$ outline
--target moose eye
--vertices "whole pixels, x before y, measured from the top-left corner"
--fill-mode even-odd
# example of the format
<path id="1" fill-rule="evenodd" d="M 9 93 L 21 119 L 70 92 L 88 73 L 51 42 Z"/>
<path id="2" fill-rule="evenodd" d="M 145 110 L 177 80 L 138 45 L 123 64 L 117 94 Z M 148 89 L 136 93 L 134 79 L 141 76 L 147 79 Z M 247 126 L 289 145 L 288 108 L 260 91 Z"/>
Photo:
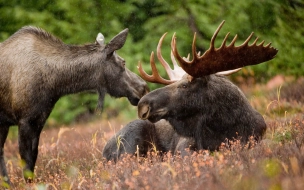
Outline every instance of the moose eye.
<path id="1" fill-rule="evenodd" d="M 187 88 L 189 86 L 186 84 L 182 84 L 177 87 L 179 88 Z"/>

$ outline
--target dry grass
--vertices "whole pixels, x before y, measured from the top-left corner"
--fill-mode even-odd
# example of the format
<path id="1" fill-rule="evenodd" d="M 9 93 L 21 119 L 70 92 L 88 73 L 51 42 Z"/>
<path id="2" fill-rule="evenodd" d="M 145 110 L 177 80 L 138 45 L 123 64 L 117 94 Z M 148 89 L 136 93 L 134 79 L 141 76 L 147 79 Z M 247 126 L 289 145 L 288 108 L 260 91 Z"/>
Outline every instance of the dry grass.
<path id="1" fill-rule="evenodd" d="M 296 113 L 285 112 L 285 105 L 290 103 L 278 99 L 266 101 L 264 98 L 252 99 L 252 103 L 265 117 L 268 127 L 264 140 L 258 144 L 252 141 L 245 148 L 240 145 L 238 141 L 230 142 L 229 146 L 224 143 L 218 152 L 203 151 L 194 153 L 182 158 L 178 156 L 173 156 L 169 153 L 161 157 L 153 151 L 145 158 L 139 158 L 135 156 L 125 155 L 118 163 L 106 162 L 102 157 L 101 152 L 106 142 L 120 127 L 123 122 L 115 120 L 109 121 L 101 121 L 81 126 L 73 126 L 68 128 L 52 129 L 43 131 L 40 142 L 38 159 L 36 164 L 34 184 L 26 184 L 22 177 L 22 167 L 19 160 L 17 140 L 7 140 L 5 147 L 5 153 L 7 166 L 12 184 L 12 189 L 113 189 L 304 189 L 304 109 L 298 104 L 292 105 L 301 110 Z"/>

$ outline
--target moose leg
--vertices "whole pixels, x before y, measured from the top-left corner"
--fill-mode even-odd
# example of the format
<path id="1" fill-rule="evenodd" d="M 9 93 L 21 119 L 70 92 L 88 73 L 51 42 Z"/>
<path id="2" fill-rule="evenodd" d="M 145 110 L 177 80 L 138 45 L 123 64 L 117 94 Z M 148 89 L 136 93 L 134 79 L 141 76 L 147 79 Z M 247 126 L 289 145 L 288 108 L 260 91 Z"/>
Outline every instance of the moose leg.
<path id="1" fill-rule="evenodd" d="M 26 122 L 22 121 L 24 122 L 20 122 L 19 129 L 19 151 L 21 158 L 25 163 L 25 166 L 23 170 L 23 174 L 26 181 L 27 182 L 32 182 L 34 175 L 34 168 L 38 153 L 39 136 L 42 129 L 42 127 L 34 126 L 32 126 L 28 123 L 30 122 Z"/>
<path id="2" fill-rule="evenodd" d="M 9 128 L 9 126 L 1 126 L 0 129 L 0 146 L 1 144 L 0 151 L 0 173 L 1 171 L 0 175 L 3 177 L 4 181 L 8 183 L 9 185 L 10 183 L 8 176 L 4 159 L 4 144 L 8 134 Z"/>

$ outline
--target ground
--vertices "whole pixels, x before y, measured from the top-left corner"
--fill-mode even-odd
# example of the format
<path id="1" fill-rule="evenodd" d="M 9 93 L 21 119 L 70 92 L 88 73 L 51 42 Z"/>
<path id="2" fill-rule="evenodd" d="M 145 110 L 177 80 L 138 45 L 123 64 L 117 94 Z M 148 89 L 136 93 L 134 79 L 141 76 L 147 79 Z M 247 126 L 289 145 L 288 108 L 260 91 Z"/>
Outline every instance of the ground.
<path id="1" fill-rule="evenodd" d="M 63 126 L 59 128 L 51 128 L 43 130 L 40 140 L 38 160 L 36 164 L 34 184 L 26 184 L 22 177 L 22 163 L 19 158 L 17 139 L 12 137 L 7 140 L 4 151 L 8 170 L 12 184 L 12 189 L 148 189 L 304 189 L 304 113 L 303 102 L 296 100 L 286 100 L 284 88 L 280 97 L 280 85 L 269 89 L 267 85 L 252 87 L 250 91 L 246 85 L 242 87 L 251 103 L 265 118 L 268 128 L 264 140 L 260 143 L 251 142 L 244 148 L 236 141 L 221 145 L 220 150 L 215 152 L 203 151 L 193 153 L 183 158 L 169 154 L 162 157 L 156 152 L 152 152 L 145 158 L 133 156 L 126 156 L 116 163 L 104 161 L 101 153 L 106 141 L 127 122 L 119 119 L 103 120 L 69 126 Z M 270 95 L 265 97 L 265 92 Z"/>

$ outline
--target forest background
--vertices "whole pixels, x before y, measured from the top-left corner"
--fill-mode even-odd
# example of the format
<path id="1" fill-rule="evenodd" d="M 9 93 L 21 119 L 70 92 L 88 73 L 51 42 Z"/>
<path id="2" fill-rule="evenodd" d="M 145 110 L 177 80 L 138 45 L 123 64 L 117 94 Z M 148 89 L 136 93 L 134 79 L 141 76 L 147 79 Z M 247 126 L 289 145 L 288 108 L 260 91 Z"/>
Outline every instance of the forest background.
<path id="1" fill-rule="evenodd" d="M 247 67 L 233 77 L 232 81 L 238 77 L 245 78 L 254 78 L 256 82 L 262 83 L 274 76 L 279 74 L 298 77 L 304 76 L 304 2 L 300 0 L 252 0 L 242 1 L 228 0 L 224 1 L 220 0 L 108 0 L 20 0 L 0 0 L 0 41 L 3 41 L 23 26 L 28 25 L 40 27 L 56 36 L 68 44 L 82 44 L 94 42 L 96 37 L 99 32 L 103 33 L 107 42 L 119 32 L 125 28 L 129 28 L 129 33 L 126 44 L 117 53 L 126 60 L 126 66 L 132 71 L 138 74 L 137 67 L 138 61 L 142 61 L 145 71 L 150 72 L 149 58 L 151 51 L 155 51 L 160 37 L 166 32 L 169 32 L 163 46 L 162 52 L 165 59 L 170 63 L 170 43 L 171 37 L 176 31 L 178 50 L 184 56 L 191 52 L 191 45 L 194 32 L 197 32 L 197 49 L 202 52 L 208 49 L 211 36 L 222 20 L 227 20 L 217 38 L 216 45 L 219 46 L 227 32 L 231 33 L 229 40 L 231 41 L 235 34 L 238 34 L 237 46 L 241 44 L 249 35 L 253 31 L 259 38 L 272 43 L 279 51 L 277 56 L 274 60 L 255 66 Z M 59 100 L 47 122 L 47 126 L 56 126 L 99 118 L 123 117 L 128 120 L 136 118 L 137 109 L 129 104 L 126 98 L 116 99 L 107 96 L 102 114 L 96 114 L 97 94 L 81 93 L 64 97 Z M 149 84 L 151 90 L 160 87 L 159 85 Z M 166 74 L 161 69 L 162 77 Z"/>

